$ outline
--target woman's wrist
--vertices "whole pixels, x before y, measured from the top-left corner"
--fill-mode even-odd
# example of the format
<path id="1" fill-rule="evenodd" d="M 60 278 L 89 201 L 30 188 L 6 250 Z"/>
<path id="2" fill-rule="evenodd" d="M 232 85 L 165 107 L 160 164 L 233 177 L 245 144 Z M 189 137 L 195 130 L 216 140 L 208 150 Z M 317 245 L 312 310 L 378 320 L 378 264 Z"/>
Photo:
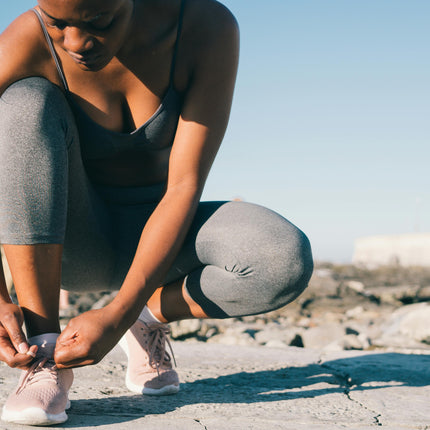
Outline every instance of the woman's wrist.
<path id="1" fill-rule="evenodd" d="M 9 304 L 13 303 L 11 298 L 8 293 L 4 294 L 0 293 L 0 304 Z"/>
<path id="2" fill-rule="evenodd" d="M 0 278 L 0 303 L 12 303 L 12 299 L 11 298 L 8 290 L 5 283 L 4 279 Z M 1 271 L 0 274 L 1 276 Z"/>
<path id="3" fill-rule="evenodd" d="M 137 304 L 133 301 L 123 300 L 122 296 L 118 297 L 118 295 L 107 307 L 109 311 L 113 317 L 117 322 L 119 329 L 125 330 L 129 328 L 136 320 L 140 312 L 140 307 L 135 305 Z"/>
<path id="4" fill-rule="evenodd" d="M 156 288 L 152 288 L 146 280 L 144 276 L 136 276 L 129 272 L 129 273 L 113 301 L 111 302 L 112 310 L 122 322 L 124 324 L 129 328 L 136 321 L 147 302 L 152 295 Z"/>

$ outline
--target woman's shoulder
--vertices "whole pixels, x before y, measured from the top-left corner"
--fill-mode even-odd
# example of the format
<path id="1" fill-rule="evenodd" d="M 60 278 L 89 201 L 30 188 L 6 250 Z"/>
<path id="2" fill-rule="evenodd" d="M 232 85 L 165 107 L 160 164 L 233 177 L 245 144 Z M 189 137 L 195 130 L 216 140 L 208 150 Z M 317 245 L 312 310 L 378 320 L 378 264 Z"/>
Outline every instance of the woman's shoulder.
<path id="1" fill-rule="evenodd" d="M 186 7 L 184 17 L 184 30 L 181 37 L 180 62 L 184 67 L 178 68 L 186 73 L 178 73 L 179 77 L 184 77 L 188 79 L 177 80 L 184 85 L 177 85 L 178 88 L 188 88 L 191 92 L 192 88 L 198 88 L 197 92 L 211 91 L 218 86 L 221 81 L 226 88 L 233 85 L 236 74 L 239 52 L 239 30 L 237 21 L 231 12 L 220 2 L 213 0 L 186 0 Z"/>
<path id="2" fill-rule="evenodd" d="M 229 9 L 221 3 L 215 0 L 186 0 L 186 8 L 184 18 L 184 38 L 188 43 L 185 45 L 193 46 L 197 58 L 202 58 L 215 51 L 224 50 L 226 54 L 231 51 L 236 49 L 239 36 L 239 29 L 237 21 Z"/>
<path id="3" fill-rule="evenodd" d="M 238 24 L 232 12 L 223 4 L 215 0 L 186 0 L 186 18 L 189 24 L 189 28 L 195 32 L 205 35 L 207 37 L 216 37 L 219 33 L 226 32 L 238 32 Z"/>
<path id="4" fill-rule="evenodd" d="M 25 77 L 32 76 L 45 76 L 47 74 L 48 64 L 52 62 L 49 51 L 39 22 L 34 12 L 30 10 L 17 17 L 0 35 L 0 64 L 2 65 L 0 69 L 0 94 L 11 84 L 16 81 Z"/>

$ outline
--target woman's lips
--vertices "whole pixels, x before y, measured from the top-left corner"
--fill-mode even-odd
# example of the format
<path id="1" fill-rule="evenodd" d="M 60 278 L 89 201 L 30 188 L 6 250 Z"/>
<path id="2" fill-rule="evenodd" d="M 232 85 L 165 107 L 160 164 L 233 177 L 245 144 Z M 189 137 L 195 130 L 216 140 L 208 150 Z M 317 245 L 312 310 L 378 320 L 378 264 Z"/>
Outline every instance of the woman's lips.
<path id="1" fill-rule="evenodd" d="M 79 64 L 86 65 L 86 66 L 95 64 L 101 58 L 100 54 L 82 55 L 77 54 L 69 52 L 70 57 L 77 63 Z"/>

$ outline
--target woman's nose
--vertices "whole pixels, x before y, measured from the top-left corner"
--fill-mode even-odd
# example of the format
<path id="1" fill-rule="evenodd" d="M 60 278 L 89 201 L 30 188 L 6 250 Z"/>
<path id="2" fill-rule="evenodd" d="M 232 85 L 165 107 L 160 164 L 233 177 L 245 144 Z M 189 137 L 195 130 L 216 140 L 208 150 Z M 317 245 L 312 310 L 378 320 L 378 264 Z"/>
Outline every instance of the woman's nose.
<path id="1" fill-rule="evenodd" d="M 92 40 L 90 35 L 86 32 L 79 28 L 70 26 L 65 28 L 64 33 L 64 39 L 63 43 L 66 50 L 74 53 L 82 53 L 91 49 L 94 44 Z"/>

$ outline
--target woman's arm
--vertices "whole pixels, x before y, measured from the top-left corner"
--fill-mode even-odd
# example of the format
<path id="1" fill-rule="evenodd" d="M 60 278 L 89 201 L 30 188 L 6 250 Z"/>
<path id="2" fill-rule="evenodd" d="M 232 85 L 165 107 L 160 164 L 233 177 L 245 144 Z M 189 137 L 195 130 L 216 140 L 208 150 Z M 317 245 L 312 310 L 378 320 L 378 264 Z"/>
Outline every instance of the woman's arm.
<path id="1" fill-rule="evenodd" d="M 200 199 L 206 179 L 222 140 L 226 129 L 231 105 L 238 60 L 238 30 L 235 21 L 231 20 L 228 26 L 223 27 L 222 32 L 217 32 L 217 40 L 200 52 L 201 61 L 198 66 L 184 102 L 184 107 L 179 121 L 177 133 L 170 157 L 167 190 L 163 198 L 146 225 L 141 237 L 134 261 L 114 304 L 131 316 L 129 323 L 134 322 L 145 303 L 160 284 L 181 246 L 192 221 Z"/>
<path id="2" fill-rule="evenodd" d="M 29 348 L 25 335 L 22 329 L 24 319 L 22 311 L 20 307 L 12 303 L 8 292 L 3 269 L 2 259 L 0 257 L 0 361 L 6 362 L 10 367 L 16 367 L 25 369 L 30 365 L 37 350 L 37 346 L 33 346 Z"/>
<path id="3" fill-rule="evenodd" d="M 233 17 L 223 8 L 220 12 L 222 16 L 213 26 L 214 30 L 211 35 L 200 42 L 196 56 L 198 60 L 195 65 L 189 86 L 185 96 L 183 107 L 170 157 L 167 191 L 148 221 L 142 233 L 135 256 L 125 280 L 118 294 L 111 304 L 99 311 L 88 312 L 71 321 L 58 340 L 55 359 L 62 368 L 97 363 L 117 342 L 122 335 L 135 321 L 144 305 L 161 283 L 182 245 L 196 211 L 206 179 L 224 135 L 230 111 L 238 61 L 239 38 L 237 24 Z"/>
<path id="4" fill-rule="evenodd" d="M 0 34 L 0 97 L 8 86 L 22 78 L 30 76 L 48 76 L 49 66 L 41 37 L 41 31 L 32 12 L 26 12 L 11 23 L 5 31 Z M 7 289 L 1 259 L 0 261 L 0 360 L 5 362 L 12 367 L 26 368 L 30 365 L 37 350 L 37 346 L 29 346 L 25 335 L 22 329 L 24 318 L 20 307 L 12 303 Z"/>
<path id="5" fill-rule="evenodd" d="M 51 56 L 48 49 L 39 23 L 35 14 L 31 11 L 27 11 L 14 20 L 0 35 L 0 97 L 7 87 L 13 83 L 26 77 L 35 76 L 39 76 L 47 78 L 57 85 L 61 85 Z"/>

